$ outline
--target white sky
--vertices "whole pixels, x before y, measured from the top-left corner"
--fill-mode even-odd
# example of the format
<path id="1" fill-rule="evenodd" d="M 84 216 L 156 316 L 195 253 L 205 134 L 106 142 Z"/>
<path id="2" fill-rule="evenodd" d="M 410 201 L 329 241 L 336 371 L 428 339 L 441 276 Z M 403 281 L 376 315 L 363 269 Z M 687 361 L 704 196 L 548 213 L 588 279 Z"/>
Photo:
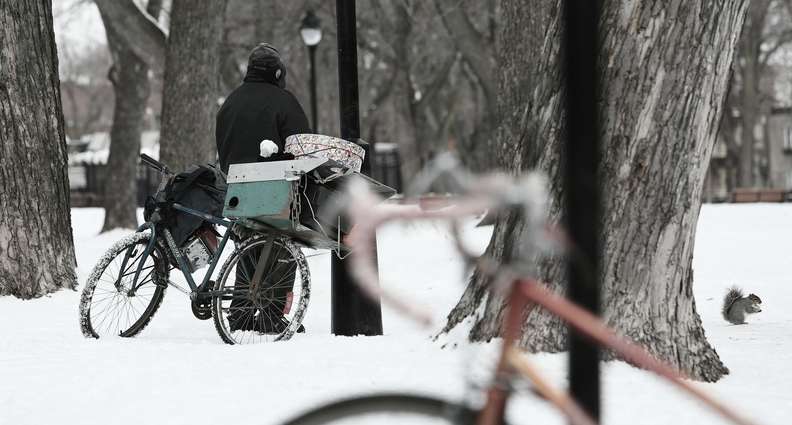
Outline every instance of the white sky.
<path id="1" fill-rule="evenodd" d="M 88 0 L 53 0 L 54 29 L 57 43 L 60 51 L 60 46 L 66 44 L 73 49 L 81 49 L 99 44 L 106 44 L 106 37 L 98 10 L 92 1 Z"/>

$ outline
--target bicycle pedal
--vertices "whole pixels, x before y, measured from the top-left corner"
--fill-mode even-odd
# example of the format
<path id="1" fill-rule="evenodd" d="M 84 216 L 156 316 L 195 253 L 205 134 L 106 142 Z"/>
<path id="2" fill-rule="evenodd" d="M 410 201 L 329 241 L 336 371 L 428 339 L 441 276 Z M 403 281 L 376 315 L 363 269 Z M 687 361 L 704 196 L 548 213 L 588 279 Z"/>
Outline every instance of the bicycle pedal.
<path id="1" fill-rule="evenodd" d="M 198 304 L 196 301 L 191 301 L 191 309 L 193 314 L 197 319 L 202 320 L 209 320 L 212 316 L 211 310 L 211 306 L 209 305 Z"/>
<path id="2" fill-rule="evenodd" d="M 209 280 L 204 284 L 199 285 L 196 291 L 196 300 L 197 304 L 202 305 L 206 305 L 206 306 L 210 305 L 212 301 L 211 296 L 208 295 L 207 292 L 211 291 L 214 286 L 215 282 L 213 280 Z"/>

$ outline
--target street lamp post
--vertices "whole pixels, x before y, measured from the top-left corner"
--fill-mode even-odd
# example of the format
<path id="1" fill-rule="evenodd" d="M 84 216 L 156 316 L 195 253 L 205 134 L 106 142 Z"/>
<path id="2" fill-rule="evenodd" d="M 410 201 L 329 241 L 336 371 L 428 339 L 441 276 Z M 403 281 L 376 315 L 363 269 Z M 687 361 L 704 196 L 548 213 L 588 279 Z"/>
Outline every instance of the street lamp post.
<path id="1" fill-rule="evenodd" d="M 379 300 L 367 296 L 354 283 L 350 269 L 350 259 L 342 259 L 335 255 L 331 257 L 331 304 L 332 312 L 331 327 L 333 334 L 348 336 L 363 335 L 370 336 L 383 334 L 381 309 Z M 360 131 L 356 21 L 356 0 L 336 0 L 339 89 L 340 127 L 342 139 L 360 144 Z M 361 171 L 370 176 L 370 157 L 372 152 L 367 149 Z M 371 248 L 376 251 L 376 240 Z M 361 145 L 366 150 L 367 145 Z"/>
<path id="2" fill-rule="evenodd" d="M 598 116 L 598 61 L 599 43 L 598 27 L 601 0 L 577 2 L 564 2 L 564 59 L 565 65 L 567 134 L 564 149 L 564 157 L 566 164 L 564 175 L 564 219 L 569 238 L 576 249 L 575 261 L 568 262 L 568 298 L 597 316 L 600 312 L 602 252 L 601 228 L 602 206 L 599 173 L 602 154 Z M 569 333 L 569 370 L 570 392 L 573 397 L 595 422 L 600 420 L 600 351 L 597 345 L 583 335 L 570 328 Z"/>
<path id="3" fill-rule="evenodd" d="M 315 62 L 315 56 L 316 48 L 322 38 L 322 33 L 319 19 L 312 10 L 309 9 L 302 21 L 300 32 L 302 38 L 309 51 L 310 67 L 310 98 L 311 110 L 312 128 L 314 133 L 318 133 L 317 98 L 317 88 Z"/>

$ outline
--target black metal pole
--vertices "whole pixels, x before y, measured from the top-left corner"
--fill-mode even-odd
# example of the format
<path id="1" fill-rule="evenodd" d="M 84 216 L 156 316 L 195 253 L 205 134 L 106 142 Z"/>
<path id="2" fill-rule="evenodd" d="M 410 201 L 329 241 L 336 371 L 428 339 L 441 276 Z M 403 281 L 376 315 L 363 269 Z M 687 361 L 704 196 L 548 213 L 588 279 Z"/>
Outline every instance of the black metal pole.
<path id="1" fill-rule="evenodd" d="M 310 62 L 310 86 L 311 108 L 312 129 L 314 133 L 319 133 L 318 123 L 317 102 L 317 88 L 316 71 L 315 62 L 316 44 L 311 46 L 308 46 Z"/>
<path id="2" fill-rule="evenodd" d="M 569 296 L 572 301 L 598 315 L 600 310 L 599 277 L 601 255 L 600 230 L 601 205 L 598 172 L 601 157 L 599 141 L 597 98 L 597 65 L 599 2 L 594 0 L 564 2 L 565 25 L 564 38 L 567 126 L 567 139 L 565 153 L 565 221 L 575 248 L 569 267 Z M 570 390 L 572 395 L 596 421 L 600 415 L 600 394 L 599 351 L 598 346 L 570 329 Z"/>
<path id="3" fill-rule="evenodd" d="M 380 303 L 365 296 L 354 283 L 348 269 L 350 265 L 349 259 L 341 260 L 335 255 L 331 255 L 331 299 L 332 313 L 331 326 L 333 334 L 346 336 L 361 335 L 382 335 L 382 323 Z M 356 19 L 356 9 L 355 0 L 337 0 L 337 29 L 340 117 L 341 121 L 341 138 L 351 141 L 359 142 L 360 134 L 359 105 L 357 63 Z M 367 151 L 363 172 L 368 172 L 369 155 Z"/>

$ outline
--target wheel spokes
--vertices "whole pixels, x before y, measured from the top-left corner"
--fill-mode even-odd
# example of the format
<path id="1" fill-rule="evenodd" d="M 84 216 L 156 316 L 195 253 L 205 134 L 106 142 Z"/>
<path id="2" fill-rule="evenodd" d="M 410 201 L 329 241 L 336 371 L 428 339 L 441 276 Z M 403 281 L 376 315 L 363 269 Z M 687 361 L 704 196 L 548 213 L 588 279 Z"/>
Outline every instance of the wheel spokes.
<path id="1" fill-rule="evenodd" d="M 132 255 L 123 263 L 129 249 L 121 249 L 104 269 L 92 289 L 88 315 L 92 331 L 99 336 L 124 336 L 145 317 L 154 299 L 158 288 L 156 282 L 155 275 L 158 271 L 158 260 L 153 254 L 146 257 L 138 277 L 138 282 L 132 288 L 134 278 L 137 273 L 148 240 L 141 240 L 133 249 Z"/>
<path id="2" fill-rule="evenodd" d="M 219 315 L 219 325 L 224 329 L 227 336 L 239 344 L 253 343 L 280 339 L 292 325 L 294 319 L 300 319 L 294 315 L 301 309 L 291 307 L 294 302 L 299 302 L 302 295 L 302 274 L 294 253 L 279 240 L 272 241 L 270 257 L 265 260 L 261 282 L 251 282 L 262 247 L 268 241 L 262 240 L 248 246 L 240 255 L 234 258 L 220 279 L 221 285 L 213 295 L 216 305 L 215 313 Z"/>

